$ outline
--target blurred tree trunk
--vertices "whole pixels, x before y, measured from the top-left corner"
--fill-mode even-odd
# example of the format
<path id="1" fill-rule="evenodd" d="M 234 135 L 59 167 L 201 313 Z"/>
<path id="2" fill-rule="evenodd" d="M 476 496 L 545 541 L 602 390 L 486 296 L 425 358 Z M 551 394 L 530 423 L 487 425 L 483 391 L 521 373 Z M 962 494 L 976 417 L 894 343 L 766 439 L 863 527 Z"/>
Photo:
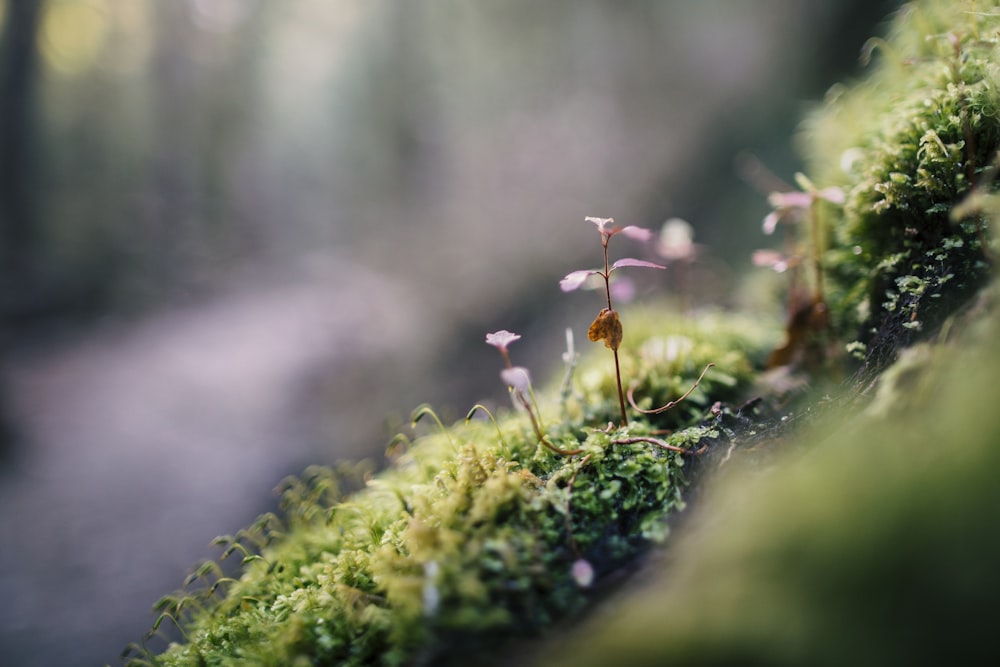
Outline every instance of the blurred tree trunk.
<path id="1" fill-rule="evenodd" d="M 36 289 L 35 278 L 36 236 L 34 197 L 32 191 L 35 87 L 38 53 L 35 44 L 43 0 L 15 0 L 7 3 L 7 16 L 0 42 L 0 369 L 8 356 L 11 324 L 21 315 L 25 305 L 31 302 L 30 294 Z M 11 450 L 13 435 L 7 409 L 6 387 L 0 375 L 0 459 Z"/>
<path id="2" fill-rule="evenodd" d="M 35 89 L 38 55 L 36 39 L 43 0 L 18 0 L 7 3 L 7 18 L 0 44 L 0 166 L 0 271 L 3 317 L 5 324 L 18 310 L 18 304 L 28 302 L 24 295 L 34 290 L 36 245 L 35 209 L 32 192 Z"/>
<path id="3" fill-rule="evenodd" d="M 154 155 L 148 167 L 147 187 L 151 204 L 143 217 L 142 232 L 135 249 L 156 292 L 199 287 L 232 256 L 241 256 L 252 244 L 252 231 L 238 226 L 255 212 L 240 211 L 232 183 L 250 126 L 259 60 L 263 52 L 269 11 L 265 6 L 256 7 L 235 25 L 220 35 L 200 31 L 191 18 L 188 3 L 164 2 L 152 5 L 152 15 L 157 25 L 153 59 L 149 74 L 151 84 Z"/>

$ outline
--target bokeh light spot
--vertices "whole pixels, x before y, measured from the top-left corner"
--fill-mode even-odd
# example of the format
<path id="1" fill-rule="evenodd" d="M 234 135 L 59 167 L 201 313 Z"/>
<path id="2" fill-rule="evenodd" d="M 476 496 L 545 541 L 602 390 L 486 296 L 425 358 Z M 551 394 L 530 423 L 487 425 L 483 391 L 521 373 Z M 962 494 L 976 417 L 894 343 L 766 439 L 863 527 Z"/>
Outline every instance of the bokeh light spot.
<path id="1" fill-rule="evenodd" d="M 54 0 L 47 3 L 39 34 L 39 47 L 46 62 L 52 69 L 65 74 L 76 74 L 87 70 L 93 65 L 100 54 L 106 40 L 109 25 L 109 14 L 106 0 Z"/>

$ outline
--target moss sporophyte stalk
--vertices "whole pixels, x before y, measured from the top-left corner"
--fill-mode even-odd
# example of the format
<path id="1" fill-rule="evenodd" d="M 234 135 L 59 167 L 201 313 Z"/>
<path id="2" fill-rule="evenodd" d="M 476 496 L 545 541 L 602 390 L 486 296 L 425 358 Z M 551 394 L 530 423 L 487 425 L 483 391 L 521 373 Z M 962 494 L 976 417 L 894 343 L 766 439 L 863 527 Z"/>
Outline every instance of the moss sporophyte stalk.
<path id="1" fill-rule="evenodd" d="M 803 126 L 808 176 L 772 195 L 765 231 L 785 230 L 783 244 L 755 259 L 787 274 L 786 328 L 759 315 L 703 309 L 688 317 L 653 303 L 615 310 L 618 269 L 665 267 L 639 258 L 609 259 L 609 242 L 616 236 L 647 243 L 649 230 L 593 216 L 604 257 L 600 268 L 569 272 L 559 284 L 568 293 L 595 282 L 604 298 L 587 336 L 612 351 L 613 365 L 596 346 L 580 355 L 567 332 L 566 371 L 558 386 L 534 382 L 528 369 L 513 362 L 510 347 L 522 337 L 502 329 L 485 337 L 501 353 L 500 377 L 514 407 L 492 410 L 477 402 L 464 420 L 448 425 L 426 404 L 413 411 L 411 431 L 394 438 L 383 470 L 373 464 L 310 468 L 282 486 L 280 509 L 216 544 L 223 567 L 213 559 L 197 567 L 181 592 L 161 598 L 151 633 L 127 651 L 130 663 L 171 667 L 259 665 L 414 665 L 476 661 L 510 640 L 542 635 L 555 625 L 571 623 L 615 573 L 633 569 L 640 553 L 665 539 L 692 493 L 696 473 L 737 458 L 753 464 L 760 449 L 776 448 L 796 434 L 788 425 L 822 408 L 809 393 L 777 388 L 775 377 L 795 388 L 822 380 L 848 404 L 865 402 L 868 382 L 910 342 L 936 343 L 953 335 L 958 310 L 992 277 L 1000 139 L 1000 14 L 993 3 L 925 0 L 899 11 L 888 38 L 874 43 L 877 56 L 858 83 L 836 87 Z M 727 561 L 722 551 L 694 555 L 696 562 L 729 562 L 697 579 L 682 582 L 669 624 L 655 611 L 632 623 L 654 620 L 669 643 L 659 664 L 741 664 L 759 656 L 745 652 L 748 629 L 773 618 L 772 631 L 751 638 L 761 646 L 788 631 L 790 588 L 771 601 L 767 587 L 776 579 L 764 545 L 754 544 Z M 784 664 L 805 645 L 797 636 L 756 663 Z M 810 500 L 808 457 L 800 457 L 794 492 Z M 746 615 L 722 618 L 738 590 L 750 590 Z M 802 577 L 801 591 L 822 582 L 835 558 L 820 558 L 819 576 Z M 820 637 L 811 658 L 844 644 L 841 632 L 833 640 Z M 840 610 L 826 604 L 815 616 L 818 634 Z M 166 646 L 146 645 L 173 625 L 181 629 Z M 800 554 L 802 532 L 779 544 L 788 553 Z M 767 574 L 748 583 L 742 572 L 749 563 Z M 945 505 L 919 497 L 912 506 L 935 511 Z M 837 504 L 814 502 L 820 520 Z M 838 591 L 821 587 L 816 597 L 824 603 Z M 831 368 L 852 380 L 830 385 Z M 862 457 L 876 456 L 881 445 L 873 441 Z M 846 348 L 865 365 L 851 368 Z M 823 532 L 809 547 L 832 543 Z M 584 636 L 559 649 L 588 645 Z M 717 646 L 734 650 L 712 661 Z M 787 502 L 773 521 L 783 526 Z M 797 559 L 781 572 L 799 571 Z"/>

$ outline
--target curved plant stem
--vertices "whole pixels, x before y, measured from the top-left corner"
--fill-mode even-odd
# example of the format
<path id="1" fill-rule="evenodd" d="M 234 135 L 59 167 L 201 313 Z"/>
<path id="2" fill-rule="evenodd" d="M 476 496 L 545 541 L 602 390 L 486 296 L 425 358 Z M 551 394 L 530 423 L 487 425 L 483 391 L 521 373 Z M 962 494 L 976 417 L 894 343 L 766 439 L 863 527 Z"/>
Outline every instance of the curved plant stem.
<path id="1" fill-rule="evenodd" d="M 502 432 L 498 423 L 492 412 L 485 406 L 482 404 L 478 403 L 473 406 L 467 414 L 465 420 L 467 424 L 470 421 L 477 411 L 481 411 L 485 413 L 491 421 L 497 432 L 499 442 L 506 448 L 507 444 L 503 436 Z"/>
<path id="2" fill-rule="evenodd" d="M 649 436 L 634 436 L 626 438 L 612 440 L 611 444 L 626 444 L 647 443 L 652 444 L 667 450 L 685 454 L 692 454 L 699 455 L 703 453 L 707 450 L 707 445 L 695 450 L 687 449 L 673 445 L 671 445 L 663 440 Z"/>
<path id="3" fill-rule="evenodd" d="M 715 363 L 709 363 L 704 369 L 697 380 L 683 395 L 661 407 L 655 409 L 647 410 L 638 407 L 633 396 L 633 389 L 631 386 L 628 391 L 628 399 L 632 408 L 643 414 L 659 414 L 673 408 L 684 400 L 697 388 L 707 372 L 710 368 L 714 367 Z"/>
<path id="4" fill-rule="evenodd" d="M 429 415 L 437 425 L 441 433 L 450 441 L 454 444 L 454 440 L 449 431 L 445 426 L 440 418 L 430 405 L 425 403 L 415 408 L 411 415 L 411 427 L 416 425 L 424 415 Z"/>

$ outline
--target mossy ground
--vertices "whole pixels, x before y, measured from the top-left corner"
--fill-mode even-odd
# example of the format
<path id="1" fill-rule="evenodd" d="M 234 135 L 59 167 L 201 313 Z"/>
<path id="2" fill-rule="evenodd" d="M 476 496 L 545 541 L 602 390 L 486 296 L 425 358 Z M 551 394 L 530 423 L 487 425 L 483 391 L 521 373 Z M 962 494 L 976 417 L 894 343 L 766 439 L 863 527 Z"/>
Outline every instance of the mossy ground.
<path id="1" fill-rule="evenodd" d="M 490 645 L 507 638 L 533 636 L 584 609 L 589 591 L 573 573 L 574 564 L 584 559 L 598 580 L 634 559 L 650 544 L 661 542 L 669 530 L 668 516 L 684 507 L 684 491 L 695 456 L 646 442 L 615 442 L 655 434 L 668 445 L 693 451 L 725 441 L 725 433 L 714 425 L 731 411 L 708 409 L 716 402 L 738 401 L 747 394 L 759 363 L 779 331 L 745 318 L 714 314 L 695 319 L 651 315 L 650 309 L 625 315 L 626 341 L 621 350 L 624 371 L 644 403 L 676 399 L 693 384 L 707 363 L 716 363 L 682 407 L 651 418 L 635 418 L 625 429 L 608 425 L 617 415 L 610 354 L 595 345 L 577 367 L 567 392 L 557 385 L 539 392 L 539 409 L 549 440 L 559 448 L 581 450 L 573 456 L 561 456 L 540 445 L 524 414 L 504 409 L 494 420 L 481 418 L 431 430 L 397 452 L 389 468 L 361 477 L 362 488 L 344 498 L 340 488 L 351 478 L 320 467 L 289 483 L 284 495 L 282 517 L 264 516 L 256 527 L 219 543 L 244 564 L 239 579 L 222 577 L 212 564 L 201 568 L 203 583 L 161 601 L 161 610 L 184 625 L 186 640 L 156 657 L 157 665 L 297 664 L 388 665 L 446 661 L 474 650 L 484 662 Z"/>
<path id="2" fill-rule="evenodd" d="M 244 566 L 232 579 L 210 562 L 189 590 L 163 599 L 157 627 L 176 618 L 186 637 L 157 656 L 138 650 L 133 659 L 165 665 L 382 665 L 490 662 L 491 650 L 510 638 L 533 636 L 577 617 L 589 601 L 585 561 L 598 582 L 664 539 L 687 496 L 693 468 L 737 454 L 699 504 L 699 514 L 655 589 L 628 598 L 615 618 L 600 617 L 543 659 L 546 664 L 902 664 L 982 657 L 990 639 L 987 621 L 1000 595 L 993 571 L 997 559 L 996 422 L 992 389 L 1000 361 L 989 345 L 997 325 L 987 316 L 957 318 L 956 312 L 991 281 L 994 260 L 995 174 L 1000 162 L 1000 12 L 993 2 L 927 0 L 904 7 L 863 80 L 835 90 L 804 127 L 811 179 L 819 188 L 840 187 L 845 201 L 815 203 L 820 222 L 802 236 L 822 260 L 830 319 L 823 337 L 862 356 L 866 373 L 838 386 L 837 410 L 804 435 L 784 433 L 798 445 L 760 462 L 751 446 L 771 422 L 745 404 L 781 331 L 752 317 L 707 313 L 687 320 L 653 308 L 623 312 L 622 370 L 642 409 L 680 397 L 709 362 L 716 364 L 687 400 L 663 415 L 634 417 L 627 428 L 614 427 L 620 416 L 610 355 L 597 345 L 578 363 L 571 384 L 538 389 L 539 412 L 549 442 L 577 454 L 563 457 L 541 446 L 525 415 L 512 410 L 424 432 L 380 472 L 359 475 L 350 494 L 351 476 L 316 468 L 288 484 L 281 517 L 269 516 L 221 545 Z M 940 345 L 906 353 L 876 392 L 868 381 L 919 339 Z M 955 330 L 975 329 L 976 322 L 989 322 L 978 336 L 966 331 L 961 355 L 948 344 Z M 695 451 L 726 452 L 713 460 Z"/>

